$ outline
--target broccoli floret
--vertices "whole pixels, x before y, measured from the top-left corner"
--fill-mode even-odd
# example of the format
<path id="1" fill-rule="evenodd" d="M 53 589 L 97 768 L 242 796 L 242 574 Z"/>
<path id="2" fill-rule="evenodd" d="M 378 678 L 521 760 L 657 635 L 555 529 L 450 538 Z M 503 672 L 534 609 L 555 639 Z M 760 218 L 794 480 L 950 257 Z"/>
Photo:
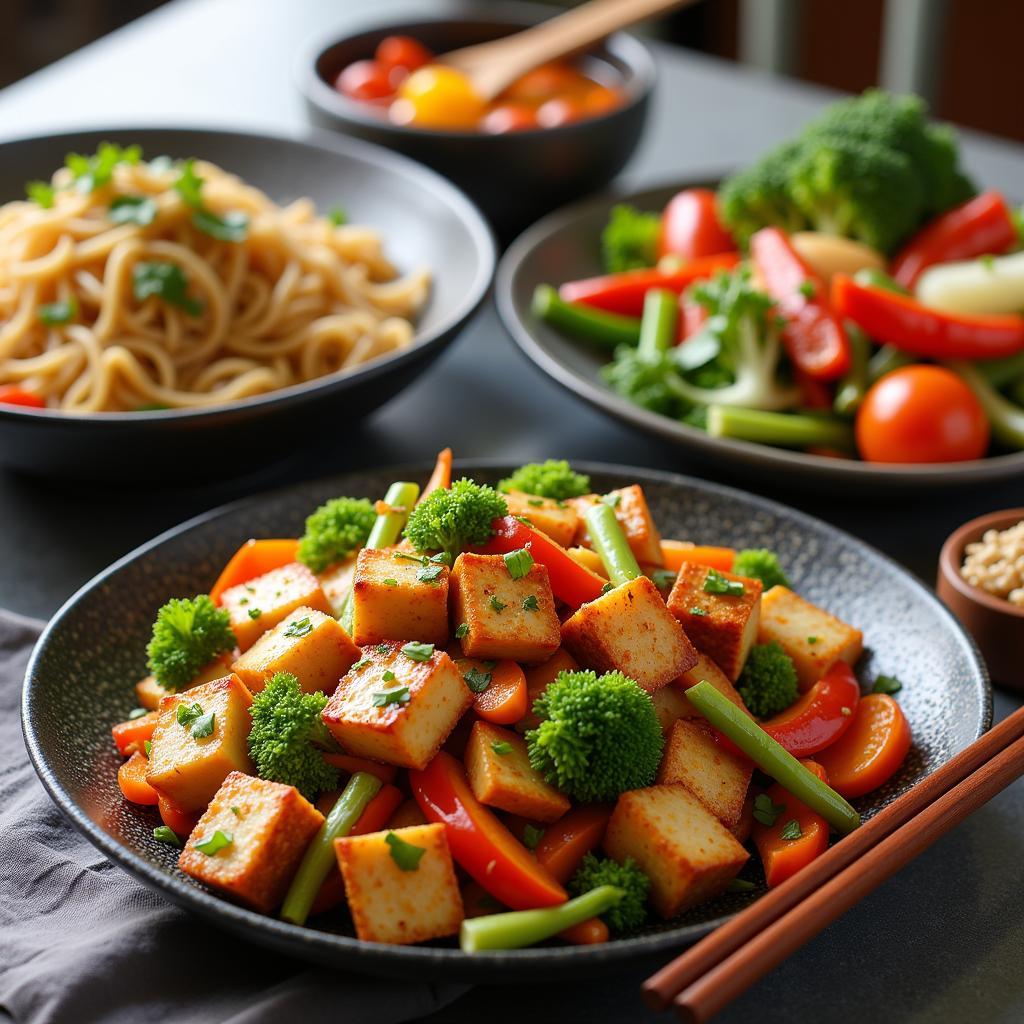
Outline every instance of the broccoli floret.
<path id="1" fill-rule="evenodd" d="M 499 493 L 489 486 L 477 484 L 469 479 L 463 478 L 454 482 L 449 489 L 434 490 L 412 510 L 404 533 L 418 552 L 446 552 L 453 561 L 467 546 L 485 543 L 493 534 L 493 521 L 508 514 L 507 502 Z"/>
<path id="2" fill-rule="evenodd" d="M 790 582 L 782 568 L 777 555 L 769 549 L 745 549 L 738 552 L 735 557 L 732 572 L 738 575 L 761 580 L 766 590 L 778 584 L 789 588 Z"/>
<path id="3" fill-rule="evenodd" d="M 603 885 L 610 885 L 622 890 L 624 894 L 619 903 L 601 916 L 612 932 L 616 934 L 631 931 L 641 926 L 647 918 L 646 905 L 651 885 L 650 880 L 632 858 L 628 858 L 621 864 L 611 859 L 601 859 L 588 852 L 568 884 L 569 893 L 575 897 Z"/>
<path id="4" fill-rule="evenodd" d="M 567 461 L 550 459 L 542 463 L 532 463 L 522 466 L 509 477 L 500 481 L 499 489 L 504 492 L 515 490 L 555 500 L 563 500 L 584 495 L 590 493 L 590 479 L 587 475 L 574 472 Z"/>
<path id="5" fill-rule="evenodd" d="M 236 638 L 230 627 L 230 618 L 227 611 L 217 608 L 208 595 L 201 594 L 192 599 L 171 599 L 159 610 L 153 628 L 152 637 L 147 646 L 148 667 L 157 682 L 167 690 L 174 691 L 189 683 L 202 668 L 223 652 L 232 650 L 236 645 Z"/>
<path id="6" fill-rule="evenodd" d="M 311 802 L 320 792 L 336 788 L 339 781 L 339 771 L 323 759 L 322 752 L 339 749 L 320 717 L 327 702 L 326 694 L 319 692 L 303 693 L 297 678 L 292 674 L 280 672 L 273 676 L 262 691 L 254 696 L 251 708 L 252 724 L 248 739 L 249 750 L 260 778 L 294 786 Z"/>
<path id="7" fill-rule="evenodd" d="M 607 271 L 616 272 L 653 266 L 657 261 L 657 244 L 660 227 L 660 214 L 641 211 L 627 204 L 619 204 L 613 208 L 601 237 L 601 246 L 604 264 Z"/>
<path id="8" fill-rule="evenodd" d="M 376 519 L 376 510 L 369 500 L 346 497 L 339 497 L 328 501 L 307 518 L 304 533 L 299 544 L 297 558 L 315 572 L 321 572 L 329 566 L 347 557 L 365 544 Z"/>
<path id="9" fill-rule="evenodd" d="M 737 690 L 750 712 L 760 718 L 770 717 L 783 711 L 796 701 L 798 694 L 797 674 L 792 660 L 776 640 L 765 644 L 757 644 L 752 647 L 737 683 Z"/>
<path id="10" fill-rule="evenodd" d="M 599 677 L 592 671 L 562 671 L 535 702 L 532 711 L 543 720 L 537 728 L 526 732 L 530 761 L 533 767 L 574 800 L 587 803 L 613 800 L 622 792 L 652 784 L 660 761 L 664 740 L 651 697 L 633 680 L 614 670 Z"/>

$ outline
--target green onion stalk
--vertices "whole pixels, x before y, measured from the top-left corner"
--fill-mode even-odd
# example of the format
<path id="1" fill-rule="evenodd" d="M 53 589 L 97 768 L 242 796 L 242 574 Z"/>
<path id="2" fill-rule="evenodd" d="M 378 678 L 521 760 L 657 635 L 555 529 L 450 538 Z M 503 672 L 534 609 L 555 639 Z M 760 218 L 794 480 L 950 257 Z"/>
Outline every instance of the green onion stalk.
<path id="1" fill-rule="evenodd" d="M 534 315 L 560 331 L 601 348 L 612 351 L 620 345 L 636 346 L 639 340 L 641 323 L 639 319 L 590 308 L 581 304 L 566 302 L 551 285 L 541 284 L 535 289 L 531 306 Z"/>
<path id="2" fill-rule="evenodd" d="M 665 289 L 649 289 L 645 295 L 637 352 L 641 360 L 655 364 L 659 362 L 662 356 L 675 342 L 677 333 L 679 314 L 679 300 L 676 294 Z"/>
<path id="3" fill-rule="evenodd" d="M 618 586 L 642 575 L 638 562 L 615 515 L 614 509 L 604 500 L 586 511 L 584 518 L 593 548 L 600 557 L 612 584 Z"/>
<path id="4" fill-rule="evenodd" d="M 771 412 L 746 408 L 718 405 L 710 405 L 707 414 L 707 431 L 710 436 L 742 440 L 775 446 L 800 448 L 811 447 L 826 447 L 852 451 L 854 444 L 853 429 L 849 423 L 825 416 Z"/>

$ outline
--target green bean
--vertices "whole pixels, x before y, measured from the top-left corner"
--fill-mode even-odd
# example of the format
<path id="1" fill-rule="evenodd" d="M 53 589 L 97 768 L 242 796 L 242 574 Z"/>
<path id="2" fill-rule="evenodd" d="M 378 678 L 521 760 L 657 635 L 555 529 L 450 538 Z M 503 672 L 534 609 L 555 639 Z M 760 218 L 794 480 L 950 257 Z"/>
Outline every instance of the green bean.
<path id="1" fill-rule="evenodd" d="M 853 450 L 853 432 L 849 423 L 824 416 L 773 412 L 728 406 L 713 405 L 708 407 L 707 431 L 710 436 L 729 438 L 785 447 L 825 447 Z"/>
<path id="2" fill-rule="evenodd" d="M 623 584 L 642 575 L 638 562 L 615 515 L 614 509 L 605 499 L 586 511 L 584 517 L 592 546 L 600 557 L 612 584 L 616 586 Z"/>
<path id="3" fill-rule="evenodd" d="M 661 357 L 675 342 L 679 316 L 679 298 L 676 294 L 665 289 L 650 289 L 645 293 L 638 348 L 638 354 L 643 362 L 657 363 Z"/>
<path id="4" fill-rule="evenodd" d="M 844 325 L 851 349 L 851 367 L 840 381 L 832 407 L 836 413 L 843 416 L 850 416 L 855 412 L 863 400 L 867 385 L 867 370 L 870 351 L 870 342 L 864 331 L 852 322 L 846 321 Z"/>
<path id="5" fill-rule="evenodd" d="M 639 340 L 641 321 L 637 318 L 623 316 L 564 301 L 554 287 L 541 284 L 535 290 L 531 306 L 533 314 L 561 331 L 610 351 L 622 344 L 636 346 Z"/>
<path id="6" fill-rule="evenodd" d="M 872 384 L 889 373 L 915 363 L 914 357 L 891 345 L 886 344 L 881 346 L 868 362 L 868 381 Z"/>

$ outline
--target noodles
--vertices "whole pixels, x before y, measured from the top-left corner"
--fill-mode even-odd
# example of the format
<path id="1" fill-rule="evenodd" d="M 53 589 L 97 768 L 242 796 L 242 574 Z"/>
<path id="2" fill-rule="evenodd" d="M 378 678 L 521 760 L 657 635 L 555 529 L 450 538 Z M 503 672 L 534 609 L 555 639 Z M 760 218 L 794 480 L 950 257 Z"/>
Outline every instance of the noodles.
<path id="1" fill-rule="evenodd" d="M 384 255 L 381 237 L 370 228 L 336 224 L 317 215 L 309 198 L 280 207 L 258 190 L 208 162 L 139 161 L 137 152 L 104 145 L 93 158 L 71 157 L 49 185 L 35 182 L 28 190 L 33 199 L 0 205 L 0 385 L 16 385 L 54 409 L 78 413 L 132 411 L 147 408 L 200 408 L 239 400 L 352 368 L 412 344 L 414 319 L 427 299 L 431 276 L 425 269 L 401 278 Z"/>

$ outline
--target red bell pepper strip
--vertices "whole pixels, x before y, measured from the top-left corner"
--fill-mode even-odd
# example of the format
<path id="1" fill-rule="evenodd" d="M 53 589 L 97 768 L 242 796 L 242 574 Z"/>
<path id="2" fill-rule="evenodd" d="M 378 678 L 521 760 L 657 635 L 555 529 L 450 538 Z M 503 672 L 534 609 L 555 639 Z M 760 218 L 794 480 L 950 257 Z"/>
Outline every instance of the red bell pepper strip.
<path id="1" fill-rule="evenodd" d="M 761 724 L 762 728 L 796 758 L 803 758 L 820 752 L 841 737 L 852 724 L 860 697 L 860 689 L 854 673 L 847 663 L 840 661 L 831 666 L 817 683 L 790 708 Z"/>
<path id="2" fill-rule="evenodd" d="M 295 562 L 298 548 L 298 539 L 250 539 L 244 543 L 228 562 L 210 591 L 210 597 L 217 606 L 224 591 L 288 564 Z"/>
<path id="3" fill-rule="evenodd" d="M 921 274 L 927 267 L 938 263 L 972 259 L 983 255 L 1005 253 L 1017 240 L 1017 232 L 1012 216 L 1002 195 L 995 191 L 987 191 L 939 216 L 916 234 L 894 259 L 891 268 L 891 277 L 910 291 Z"/>
<path id="4" fill-rule="evenodd" d="M 835 380 L 848 370 L 851 360 L 850 345 L 841 321 L 830 309 L 824 283 L 795 250 L 786 234 L 778 228 L 770 227 L 756 232 L 750 240 L 750 253 L 760 285 L 776 302 L 778 311 L 786 321 L 782 336 L 787 351 L 796 368 L 810 378 L 821 380 Z"/>
<path id="5" fill-rule="evenodd" d="M 564 548 L 549 539 L 542 533 L 512 516 L 506 516 L 494 521 L 493 526 L 495 533 L 487 543 L 477 548 L 480 553 L 491 554 L 504 554 L 527 547 L 536 562 L 546 567 L 554 596 L 575 608 L 600 596 L 608 581 L 575 561 Z"/>
<path id="6" fill-rule="evenodd" d="M 476 881 L 501 903 L 514 911 L 559 905 L 567 900 L 567 893 L 494 815 L 474 797 L 461 763 L 442 750 L 423 771 L 411 770 L 409 776 L 412 792 L 428 821 L 445 823 L 447 840 L 454 860 Z"/>
<path id="7" fill-rule="evenodd" d="M 939 360 L 956 359 L 969 360 L 1005 357 L 1024 350 L 1024 317 L 1017 315 L 975 315 L 960 314 L 926 307 L 911 297 L 873 286 L 864 285 L 844 274 L 836 274 L 832 280 L 832 301 L 837 314 L 855 322 L 873 339 L 916 356 Z"/>
<path id="8" fill-rule="evenodd" d="M 46 408 L 46 403 L 41 397 L 33 393 L 12 385 L 13 386 L 0 387 L 0 404 L 7 404 L 33 408 Z"/>
<path id="9" fill-rule="evenodd" d="M 156 711 L 152 711 L 145 715 L 119 723 L 112 727 L 112 735 L 120 755 L 126 757 L 135 752 L 143 749 L 145 741 L 151 740 L 160 714 Z"/>
<path id="10" fill-rule="evenodd" d="M 708 278 L 720 271 L 734 267 L 739 261 L 738 253 L 725 253 L 692 260 L 680 269 L 666 272 L 654 268 L 633 270 L 565 283 L 558 291 L 564 301 L 578 303 L 608 312 L 631 317 L 642 316 L 645 295 L 650 289 L 658 288 L 680 294 L 697 280 Z"/>
<path id="11" fill-rule="evenodd" d="M 659 256 L 670 254 L 689 259 L 693 259 L 736 251 L 737 247 L 731 235 L 722 225 L 718 216 L 716 195 L 711 189 L 691 188 L 677 193 L 666 206 L 662 214 L 657 250 Z"/>

